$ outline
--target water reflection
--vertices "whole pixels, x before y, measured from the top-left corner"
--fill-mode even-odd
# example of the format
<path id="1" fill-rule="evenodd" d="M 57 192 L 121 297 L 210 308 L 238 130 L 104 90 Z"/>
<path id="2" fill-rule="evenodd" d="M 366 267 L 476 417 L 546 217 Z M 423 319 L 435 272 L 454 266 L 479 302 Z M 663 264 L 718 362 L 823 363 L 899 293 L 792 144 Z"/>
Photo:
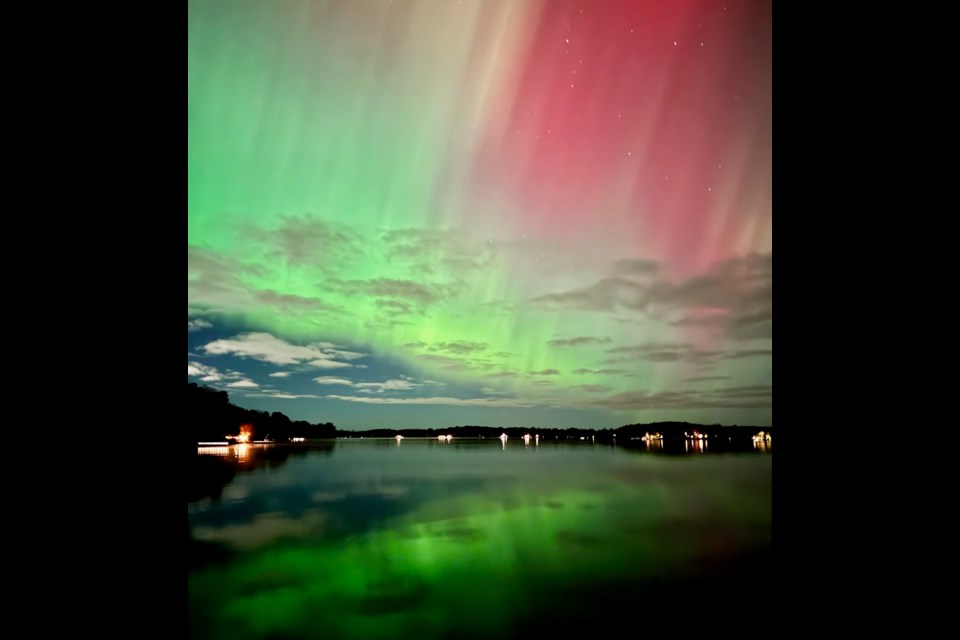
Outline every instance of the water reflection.
<path id="1" fill-rule="evenodd" d="M 198 448 L 197 454 L 202 455 L 207 455 L 224 457 L 230 454 L 230 446 L 203 446 Z"/>
<path id="2" fill-rule="evenodd" d="M 680 458 L 648 454 L 652 442 L 635 442 L 636 450 L 547 441 L 534 454 L 516 445 L 498 455 L 493 440 L 460 439 L 444 447 L 432 438 L 404 439 L 402 450 L 393 449 L 391 438 L 331 442 L 326 449 L 295 446 L 249 447 L 242 463 L 239 454 L 195 456 L 198 461 L 233 471 L 217 499 L 203 501 L 189 511 L 191 536 L 212 559 L 189 574 L 191 636 L 207 638 L 420 637 L 515 637 L 520 630 L 541 636 L 557 630 L 590 630 L 598 617 L 620 615 L 638 602 L 656 608 L 696 600 L 698 608 L 743 607 L 744 595 L 763 589 L 770 546 L 771 455 L 706 453 L 705 441 L 669 443 Z"/>
<path id="3" fill-rule="evenodd" d="M 684 448 L 687 453 L 703 453 L 707 451 L 708 447 L 708 440 L 704 439 L 686 439 L 684 442 Z"/>

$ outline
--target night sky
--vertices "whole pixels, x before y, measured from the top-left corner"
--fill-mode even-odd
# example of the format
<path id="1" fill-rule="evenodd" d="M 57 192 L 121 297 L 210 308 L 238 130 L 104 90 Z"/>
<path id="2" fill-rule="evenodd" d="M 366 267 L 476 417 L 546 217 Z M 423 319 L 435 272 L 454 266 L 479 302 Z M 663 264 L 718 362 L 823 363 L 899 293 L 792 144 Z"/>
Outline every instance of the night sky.
<path id="1" fill-rule="evenodd" d="M 345 428 L 440 427 L 460 424 L 613 427 L 627 423 L 666 420 L 771 425 L 772 382 L 771 9 L 767 1 L 483 0 L 194 1 L 189 2 L 188 120 L 188 380 L 227 390 L 236 404 Z"/>

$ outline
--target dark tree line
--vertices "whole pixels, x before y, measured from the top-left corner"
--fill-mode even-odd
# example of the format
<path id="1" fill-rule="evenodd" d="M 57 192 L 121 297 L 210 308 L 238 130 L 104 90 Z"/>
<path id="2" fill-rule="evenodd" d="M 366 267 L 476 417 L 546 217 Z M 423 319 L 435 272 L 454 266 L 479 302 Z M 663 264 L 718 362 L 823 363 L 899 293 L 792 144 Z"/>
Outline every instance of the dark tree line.
<path id="1" fill-rule="evenodd" d="M 281 442 L 293 437 L 303 437 L 308 439 L 329 438 L 337 437 L 337 429 L 331 422 L 314 424 L 301 420 L 294 421 L 281 412 L 268 412 L 241 408 L 230 403 L 228 393 L 188 382 L 188 395 L 186 411 L 187 439 L 193 448 L 200 441 L 223 441 L 227 435 L 237 435 L 243 425 L 249 425 L 252 432 L 252 439 L 259 440 L 267 438 Z"/>

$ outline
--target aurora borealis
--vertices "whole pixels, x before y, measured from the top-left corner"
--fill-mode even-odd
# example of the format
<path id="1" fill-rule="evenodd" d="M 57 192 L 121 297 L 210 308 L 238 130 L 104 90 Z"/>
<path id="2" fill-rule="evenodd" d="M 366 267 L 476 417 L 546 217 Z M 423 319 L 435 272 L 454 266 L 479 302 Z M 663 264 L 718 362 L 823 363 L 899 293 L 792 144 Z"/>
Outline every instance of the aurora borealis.
<path id="1" fill-rule="evenodd" d="M 682 420 L 706 423 L 772 424 L 772 289 L 771 64 L 770 3 L 761 1 L 481 0 L 192 1 L 188 5 L 188 379 L 228 390 L 234 403 L 313 421 L 333 421 L 339 428 L 439 427 L 457 424 L 612 427 L 631 422 Z"/>

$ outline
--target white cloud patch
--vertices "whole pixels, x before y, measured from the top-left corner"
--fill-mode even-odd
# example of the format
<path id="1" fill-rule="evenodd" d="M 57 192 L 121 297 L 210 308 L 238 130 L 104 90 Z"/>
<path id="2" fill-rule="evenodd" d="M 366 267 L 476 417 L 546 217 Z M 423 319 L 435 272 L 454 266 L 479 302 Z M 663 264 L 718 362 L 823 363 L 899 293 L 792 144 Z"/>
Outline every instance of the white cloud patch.
<path id="1" fill-rule="evenodd" d="M 350 380 L 342 378 L 329 376 L 324 376 L 320 377 L 314 378 L 314 381 L 322 385 L 340 385 L 353 386 L 354 383 Z"/>
<path id="2" fill-rule="evenodd" d="M 409 390 L 423 385 L 403 379 L 391 379 L 381 383 L 374 382 L 366 383 L 356 383 L 354 386 L 362 391 L 367 393 L 375 391 L 379 393 L 386 391 L 402 391 Z"/>
<path id="3" fill-rule="evenodd" d="M 235 355 L 241 357 L 247 357 L 279 365 L 307 364 L 319 368 L 339 368 L 352 366 L 351 364 L 337 361 L 336 358 L 351 359 L 364 356 L 353 352 L 339 350 L 329 343 L 317 343 L 309 345 L 294 345 L 265 332 L 253 332 L 238 335 L 232 338 L 215 340 L 201 348 L 205 353 L 216 355 Z"/>
<path id="4" fill-rule="evenodd" d="M 283 378 L 285 378 L 291 375 L 291 372 L 283 371 L 279 372 L 270 373 L 269 375 L 270 377 Z"/>
<path id="5" fill-rule="evenodd" d="M 258 388 L 260 385 L 248 379 L 244 379 L 237 381 L 228 383 L 226 386 L 232 388 Z"/>
<path id="6" fill-rule="evenodd" d="M 312 366 L 323 369 L 333 369 L 351 367 L 351 364 L 330 360 L 325 360 L 319 359 L 306 363 Z"/>
<path id="7" fill-rule="evenodd" d="M 510 396 L 508 392 L 489 387 L 484 387 L 480 389 L 480 392 L 486 395 Z"/>
<path id="8" fill-rule="evenodd" d="M 202 319 L 197 319 L 193 320 L 188 320 L 188 332 L 198 331 L 199 330 L 213 327 L 212 323 Z"/>
<path id="9" fill-rule="evenodd" d="M 277 392 L 271 391 L 271 392 L 251 394 L 248 394 L 248 397 L 264 397 L 280 399 L 289 399 L 312 398 L 321 398 L 321 396 L 310 394 L 293 394 L 282 392 Z"/>
<path id="10" fill-rule="evenodd" d="M 198 377 L 201 381 L 208 382 L 212 382 L 219 381 L 224 379 L 224 375 L 214 367 L 195 362 L 188 362 L 188 377 Z"/>
<path id="11" fill-rule="evenodd" d="M 248 379 L 245 374 L 231 370 L 221 371 L 214 367 L 196 362 L 188 362 L 188 377 L 196 377 L 202 382 L 227 382 L 226 386 L 232 388 L 259 388 L 258 384 Z"/>
<path id="12" fill-rule="evenodd" d="M 327 398 L 359 403 L 376 404 L 428 405 L 476 406 L 485 407 L 526 407 L 537 406 L 541 403 L 509 398 L 466 398 L 466 399 L 446 397 L 412 398 L 400 398 L 369 396 L 350 396 L 328 395 Z"/>

